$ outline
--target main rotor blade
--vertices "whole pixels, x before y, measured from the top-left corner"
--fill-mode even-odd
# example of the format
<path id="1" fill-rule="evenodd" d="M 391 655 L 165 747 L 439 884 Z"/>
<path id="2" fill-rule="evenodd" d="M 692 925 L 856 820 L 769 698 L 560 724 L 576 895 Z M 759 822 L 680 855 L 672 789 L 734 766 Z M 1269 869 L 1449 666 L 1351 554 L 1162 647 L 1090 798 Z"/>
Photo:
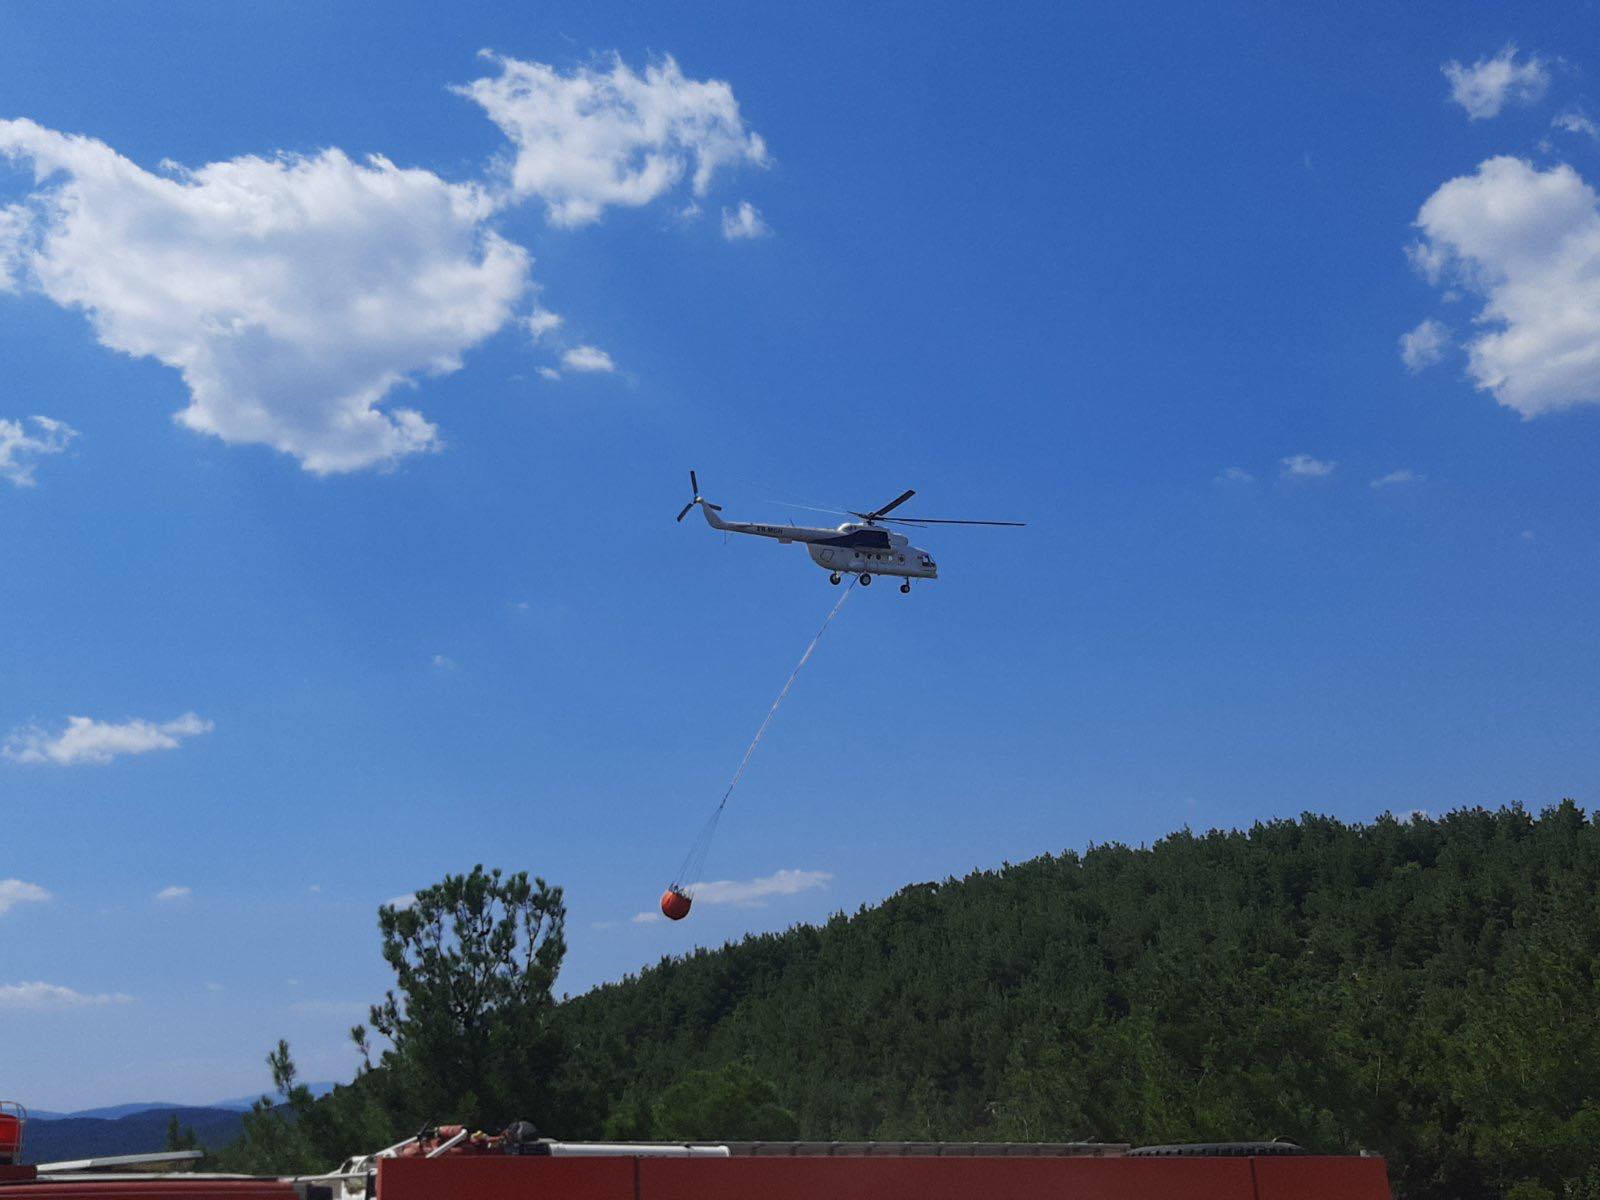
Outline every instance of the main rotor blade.
<path id="1" fill-rule="evenodd" d="M 1011 521 L 967 520 L 937 519 L 927 518 L 888 518 L 887 523 L 921 526 L 922 525 L 970 525 L 1016 527 L 1025 527 L 1027 523 Z"/>
<path id="2" fill-rule="evenodd" d="M 691 468 L 690 472 L 692 493 L 696 498 L 700 495 L 695 471 Z"/>
<path id="3" fill-rule="evenodd" d="M 676 519 L 680 523 L 694 506 L 694 501 L 691 501 L 681 510 Z"/>
<path id="4" fill-rule="evenodd" d="M 842 516 L 855 516 L 860 515 L 847 510 L 843 510 L 796 502 L 778 500 L 771 502 L 781 506 Z"/>
<path id="5" fill-rule="evenodd" d="M 894 500 L 870 514 L 869 519 L 880 518 L 914 496 L 916 491 L 909 489 Z"/>

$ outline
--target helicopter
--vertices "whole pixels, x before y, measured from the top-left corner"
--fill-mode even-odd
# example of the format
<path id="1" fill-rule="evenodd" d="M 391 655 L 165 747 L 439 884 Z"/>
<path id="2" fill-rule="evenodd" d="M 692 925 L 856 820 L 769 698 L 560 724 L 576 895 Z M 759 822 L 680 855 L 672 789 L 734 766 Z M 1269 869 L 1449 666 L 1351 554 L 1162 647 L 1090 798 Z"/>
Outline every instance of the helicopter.
<path id="1" fill-rule="evenodd" d="M 830 583 L 839 586 L 845 574 L 855 574 L 863 587 L 871 584 L 874 574 L 902 577 L 900 592 L 910 594 L 912 579 L 937 579 L 939 566 L 927 551 L 909 544 L 907 536 L 881 527 L 886 524 L 920 527 L 936 525 L 966 525 L 1024 527 L 1025 522 L 893 517 L 886 516 L 917 493 L 909 489 L 890 502 L 870 512 L 830 509 L 858 519 L 832 528 L 764 524 L 723 520 L 721 507 L 705 499 L 700 492 L 695 471 L 690 471 L 692 498 L 676 516 L 679 523 L 698 505 L 712 529 L 776 539 L 780 544 L 804 543 L 813 562 L 830 573 Z"/>

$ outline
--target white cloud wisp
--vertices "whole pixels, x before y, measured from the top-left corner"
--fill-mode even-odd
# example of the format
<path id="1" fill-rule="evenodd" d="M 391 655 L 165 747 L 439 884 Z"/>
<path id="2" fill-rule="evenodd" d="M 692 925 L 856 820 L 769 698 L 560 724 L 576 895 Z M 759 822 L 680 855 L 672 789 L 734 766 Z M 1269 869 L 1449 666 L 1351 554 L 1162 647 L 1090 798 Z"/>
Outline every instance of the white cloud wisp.
<path id="1" fill-rule="evenodd" d="M 1372 489 L 1376 490 L 1399 485 L 1422 482 L 1426 478 L 1410 468 L 1400 468 L 1372 480 L 1369 485 Z"/>
<path id="2" fill-rule="evenodd" d="M 65 423 L 45 416 L 34 416 L 30 419 L 33 429 L 31 433 L 21 420 L 0 419 L 0 477 L 19 487 L 31 487 L 35 484 L 34 471 L 37 458 L 63 453 L 78 432 Z M 5 235 L 0 228 L 0 238 Z"/>
<path id="3" fill-rule="evenodd" d="M 606 351 L 591 345 L 581 345 L 565 352 L 562 357 L 562 365 L 569 371 L 585 373 L 609 373 L 615 371 L 615 363 Z"/>
<path id="4" fill-rule="evenodd" d="M 46 1012 L 129 1003 L 134 998 L 123 993 L 85 994 L 64 986 L 35 981 L 16 984 L 0 984 L 0 1012 Z"/>
<path id="5" fill-rule="evenodd" d="M 1471 121 L 1496 117 L 1507 103 L 1530 104 L 1542 99 L 1551 78 L 1544 62 L 1538 55 L 1531 55 L 1523 62 L 1517 62 L 1517 47 L 1508 45 L 1492 58 L 1480 58 L 1469 67 L 1453 59 L 1441 68 L 1451 85 L 1451 99 L 1465 110 Z"/>
<path id="6" fill-rule="evenodd" d="M 695 903 L 703 905 L 722 905 L 755 906 L 774 896 L 786 896 L 826 887 L 833 877 L 829 872 L 792 869 L 782 869 L 769 876 L 740 881 L 723 880 L 693 884 L 690 889 Z"/>
<path id="7" fill-rule="evenodd" d="M 50 892 L 38 885 L 13 878 L 0 879 L 0 918 L 19 904 L 47 902 L 53 898 Z"/>
<path id="8" fill-rule="evenodd" d="M 770 235 L 771 229 L 755 206 L 748 201 L 742 201 L 737 210 L 723 209 L 721 227 L 724 238 L 728 240 L 754 240 Z"/>
<path id="9" fill-rule="evenodd" d="M 1317 479 L 1329 477 L 1337 466 L 1337 462 L 1319 460 L 1308 454 L 1300 453 L 1285 457 L 1280 460 L 1281 474 L 1284 478 L 1297 479 Z"/>
<path id="10" fill-rule="evenodd" d="M 210 732 L 215 726 L 191 711 L 171 721 L 156 723 L 137 718 L 119 723 L 97 721 L 87 717 L 70 716 L 65 730 L 53 735 L 36 726 L 14 731 L 0 750 L 0 756 L 17 763 L 71 766 L 81 764 L 106 765 L 121 756 L 176 749 L 184 739 Z"/>
<path id="11" fill-rule="evenodd" d="M 1441 361 L 1450 343 L 1450 333 L 1446 326 L 1434 319 L 1426 319 L 1417 326 L 1400 337 L 1399 342 L 1401 358 L 1408 371 L 1417 373 Z"/>
<path id="12" fill-rule="evenodd" d="M 693 883 L 688 888 L 696 905 L 713 906 L 759 907 L 772 897 L 793 895 L 826 887 L 833 877 L 830 872 L 793 869 L 781 869 L 769 876 L 737 881 L 727 880 Z M 658 910 L 645 910 L 634 915 L 630 920 L 635 924 L 646 924 L 665 920 Z"/>

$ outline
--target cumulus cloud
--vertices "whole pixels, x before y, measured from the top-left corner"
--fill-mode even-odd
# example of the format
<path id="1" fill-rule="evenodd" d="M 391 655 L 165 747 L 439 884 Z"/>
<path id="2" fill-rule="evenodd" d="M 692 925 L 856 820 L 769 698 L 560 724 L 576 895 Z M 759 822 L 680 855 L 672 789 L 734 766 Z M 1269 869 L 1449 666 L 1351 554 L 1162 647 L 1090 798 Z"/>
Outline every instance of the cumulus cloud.
<path id="1" fill-rule="evenodd" d="M 1254 482 L 1255 477 L 1248 471 L 1238 466 L 1230 466 L 1219 471 L 1215 478 L 1215 482 L 1225 484 L 1246 484 Z"/>
<path id="2" fill-rule="evenodd" d="M 27 120 L 0 120 L 0 156 L 32 172 L 34 189 L 0 227 L 0 262 L 10 261 L 12 281 L 86 314 L 103 346 L 179 370 L 190 394 L 177 422 L 230 443 L 266 445 L 296 457 L 307 470 L 327 474 L 387 463 L 438 446 L 437 428 L 414 409 L 382 406 L 393 390 L 419 375 L 456 371 L 463 353 L 503 326 L 528 286 L 530 256 L 485 226 L 494 202 L 479 185 L 449 183 L 425 170 L 401 168 L 379 156 L 357 163 L 335 148 L 310 156 L 240 157 L 191 170 L 168 164 L 164 174 L 151 174 L 96 139 L 62 134 Z"/>
<path id="3" fill-rule="evenodd" d="M 731 87 L 726 82 L 689 80 L 670 56 L 637 74 L 617 56 L 564 73 L 549 65 L 483 53 L 501 69 L 498 76 L 479 79 L 455 90 L 480 105 L 516 148 L 509 166 L 509 186 L 516 199 L 536 197 L 546 204 L 551 225 L 574 227 L 597 221 L 608 206 L 642 207 L 675 188 L 687 174 L 694 197 L 705 196 L 718 169 L 743 163 L 763 165 L 769 160 L 765 144 L 744 122 Z"/>
<path id="4" fill-rule="evenodd" d="M 1482 298 L 1476 324 L 1483 330 L 1466 343 L 1469 371 L 1479 388 L 1491 392 L 1500 403 L 1527 417 L 1600 401 L 1600 198 L 1570 165 L 1561 164 L 1542 171 L 1525 160 L 1502 156 L 1485 161 L 1471 174 L 1444 182 L 1423 205 L 1416 220 L 1424 239 L 1411 255 L 1429 281 L 1457 286 Z"/>
<path id="5" fill-rule="evenodd" d="M 607 352 L 591 345 L 582 345 L 566 351 L 562 357 L 562 364 L 568 371 L 599 373 L 611 372 L 615 370 L 615 363 Z"/>
<path id="6" fill-rule="evenodd" d="M 1400 337 L 1399 344 L 1402 361 L 1410 372 L 1417 373 L 1441 361 L 1451 341 L 1448 328 L 1435 319 L 1426 319 L 1413 329 Z"/>
<path id="7" fill-rule="evenodd" d="M 171 721 L 156 723 L 141 719 L 132 719 L 119 723 L 96 721 L 88 717 L 70 716 L 63 732 L 52 734 L 36 726 L 14 731 L 0 750 L 0 755 L 13 762 L 33 764 L 46 763 L 67 766 L 81 764 L 105 765 L 122 755 L 134 755 L 177 748 L 184 739 L 210 732 L 215 726 L 191 711 Z"/>
<path id="8" fill-rule="evenodd" d="M 1374 489 L 1419 482 L 1423 481 L 1425 477 L 1409 468 L 1400 468 L 1372 480 L 1369 486 Z"/>
<path id="9" fill-rule="evenodd" d="M 80 993 L 68 987 L 40 982 L 26 982 L 17 984 L 0 984 L 0 1011 L 23 1011 L 44 1012 L 129 1003 L 133 998 L 123 993 L 93 994 Z"/>
<path id="10" fill-rule="evenodd" d="M 771 230 L 755 206 L 747 201 L 743 201 L 736 210 L 723 209 L 721 226 L 723 236 L 729 240 L 757 239 L 769 235 Z"/>
<path id="11" fill-rule="evenodd" d="M 1550 79 L 1545 62 L 1538 55 L 1531 55 L 1521 62 L 1517 62 L 1517 47 L 1509 44 L 1492 58 L 1480 58 L 1469 67 L 1453 60 L 1441 67 L 1451 86 L 1451 99 L 1462 107 L 1472 120 L 1494 118 L 1507 103 L 1526 104 L 1537 102 L 1547 90 Z"/>
<path id="12" fill-rule="evenodd" d="M 464 354 L 517 318 L 536 341 L 554 332 L 562 318 L 539 304 L 520 317 L 515 311 L 530 292 L 531 256 L 491 228 L 496 213 L 529 197 L 544 201 L 552 224 L 572 227 L 597 220 L 608 206 L 642 206 L 686 182 L 691 194 L 703 197 L 722 168 L 769 161 L 763 140 L 746 126 L 728 83 L 689 79 L 670 57 L 637 72 L 615 57 L 570 71 L 491 55 L 500 72 L 455 89 L 478 104 L 512 141 L 502 180 L 456 183 L 375 155 L 357 161 L 335 147 L 310 155 L 247 155 L 190 169 L 170 162 L 150 172 L 96 139 L 57 132 L 25 119 L 0 121 L 0 161 L 32 176 L 19 203 L 0 202 L 0 291 L 29 291 L 86 314 L 102 346 L 175 368 L 189 390 L 177 423 L 230 444 L 272 446 L 319 475 L 383 466 L 441 446 L 438 426 L 414 408 L 392 402 L 398 391 L 426 377 L 460 370 Z M 28 457 L 71 435 L 63 428 L 42 439 L 8 422 L 0 432 L 0 474 L 24 485 L 32 479 Z"/>
<path id="13" fill-rule="evenodd" d="M 50 892 L 38 885 L 13 878 L 0 879 L 0 917 L 4 915 L 17 905 L 25 903 L 39 903 L 48 901 L 53 898 Z"/>
<path id="14" fill-rule="evenodd" d="M 384 902 L 383 906 L 399 910 L 409 909 L 416 904 L 416 893 L 407 893 L 392 898 Z"/>
<path id="15" fill-rule="evenodd" d="M 35 482 L 34 471 L 38 457 L 63 453 L 78 432 L 62 421 L 43 416 L 32 416 L 27 422 L 0 418 L 0 477 L 19 487 L 31 487 Z M 4 238 L 4 230 L 0 227 L 0 238 Z"/>
<path id="16" fill-rule="evenodd" d="M 1319 460 L 1307 454 L 1301 453 L 1285 457 L 1280 460 L 1281 474 L 1284 478 L 1303 479 L 1311 479 L 1324 478 L 1332 474 L 1337 466 L 1337 462 Z"/>
<path id="17" fill-rule="evenodd" d="M 155 901 L 167 903 L 192 897 L 192 888 L 186 886 L 172 885 L 162 889 L 154 895 Z"/>

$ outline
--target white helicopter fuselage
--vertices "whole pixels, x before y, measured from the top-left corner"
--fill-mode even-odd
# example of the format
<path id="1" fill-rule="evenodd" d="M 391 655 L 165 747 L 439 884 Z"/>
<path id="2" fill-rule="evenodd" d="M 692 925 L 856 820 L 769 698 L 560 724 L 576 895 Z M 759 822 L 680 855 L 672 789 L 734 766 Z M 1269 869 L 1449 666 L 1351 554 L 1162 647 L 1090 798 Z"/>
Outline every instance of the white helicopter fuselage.
<path id="1" fill-rule="evenodd" d="M 911 545 L 905 536 L 871 524 L 845 523 L 833 528 L 723 521 L 712 504 L 700 502 L 708 524 L 721 531 L 771 538 L 782 544 L 804 543 L 813 562 L 834 574 L 884 575 L 935 580 L 939 569 L 929 552 Z"/>

